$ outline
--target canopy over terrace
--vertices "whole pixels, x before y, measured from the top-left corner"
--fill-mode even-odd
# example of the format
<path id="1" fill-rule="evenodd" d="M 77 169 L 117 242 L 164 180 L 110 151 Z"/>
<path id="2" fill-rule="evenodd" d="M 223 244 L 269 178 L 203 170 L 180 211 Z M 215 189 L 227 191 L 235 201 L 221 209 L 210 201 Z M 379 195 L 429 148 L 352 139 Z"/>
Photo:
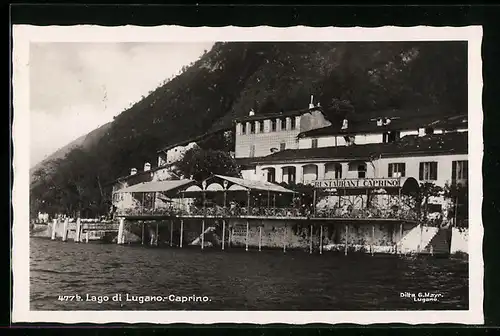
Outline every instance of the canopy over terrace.
<path id="1" fill-rule="evenodd" d="M 121 194 L 128 193 L 132 195 L 132 205 L 125 208 L 119 211 L 129 215 L 138 214 L 149 214 L 171 212 L 173 211 L 172 199 L 178 198 L 180 189 L 185 188 L 195 183 L 195 181 L 187 179 L 183 179 L 179 180 L 153 181 L 136 184 L 122 189 L 116 192 Z M 179 208 L 178 204 L 175 208 Z"/>
<path id="2" fill-rule="evenodd" d="M 141 183 L 130 186 L 117 191 L 119 193 L 150 193 L 155 192 L 170 193 L 177 190 L 182 187 L 186 187 L 188 185 L 196 183 L 192 180 L 184 179 L 182 180 L 153 181 Z"/>
<path id="3" fill-rule="evenodd" d="M 202 197 L 202 203 L 197 205 L 202 207 L 203 211 L 213 209 L 224 212 L 229 211 L 233 214 L 248 215 L 262 215 L 265 213 L 269 213 L 271 208 L 276 208 L 278 200 L 285 198 L 291 202 L 296 192 L 273 183 L 261 181 L 250 180 L 234 177 L 219 175 L 213 175 L 200 183 L 189 187 L 182 191 L 183 197 Z"/>
<path id="4" fill-rule="evenodd" d="M 360 217 L 380 217 L 391 216 L 401 217 L 404 211 L 404 216 L 409 216 L 412 211 L 411 207 L 405 206 L 401 200 L 403 196 L 410 195 L 414 195 L 419 189 L 418 181 L 412 177 L 399 177 L 395 178 L 371 178 L 316 180 L 309 183 L 314 187 L 315 208 L 315 212 L 321 212 L 320 217 L 324 215 L 331 217 L 349 217 L 353 216 Z M 325 201 L 325 197 L 333 198 L 333 202 Z M 378 202 L 374 202 L 374 196 L 379 196 Z"/>

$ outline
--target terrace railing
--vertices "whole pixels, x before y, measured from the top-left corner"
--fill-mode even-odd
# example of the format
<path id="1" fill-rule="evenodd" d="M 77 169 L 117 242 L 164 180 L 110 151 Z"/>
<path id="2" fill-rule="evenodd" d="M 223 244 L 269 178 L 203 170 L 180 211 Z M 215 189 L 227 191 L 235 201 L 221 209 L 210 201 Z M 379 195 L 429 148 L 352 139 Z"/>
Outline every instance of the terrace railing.
<path id="1" fill-rule="evenodd" d="M 289 207 L 285 208 L 255 207 L 225 207 L 219 206 L 202 208 L 204 207 L 190 206 L 187 208 L 161 208 L 151 209 L 132 208 L 126 209 L 118 213 L 118 215 L 139 216 L 156 215 L 178 217 L 198 216 L 217 217 L 271 217 L 280 218 L 305 217 L 326 218 L 367 219 L 373 218 L 380 219 L 398 219 L 417 220 L 418 216 L 417 212 L 410 209 L 380 209 L 376 208 L 360 209 L 331 208 L 323 209 L 318 209 L 315 214 L 306 209 Z"/>

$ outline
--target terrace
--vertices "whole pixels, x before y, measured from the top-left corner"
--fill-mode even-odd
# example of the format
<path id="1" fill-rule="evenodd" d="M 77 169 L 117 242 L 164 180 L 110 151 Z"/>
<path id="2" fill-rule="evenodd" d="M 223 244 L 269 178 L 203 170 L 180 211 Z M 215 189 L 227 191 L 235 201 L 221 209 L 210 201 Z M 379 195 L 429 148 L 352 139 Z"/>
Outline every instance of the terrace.
<path id="1" fill-rule="evenodd" d="M 300 191 L 291 190 L 270 182 L 252 181 L 227 176 L 215 175 L 199 184 L 191 180 L 152 182 L 142 186 L 134 186 L 118 191 L 134 193 L 135 205 L 118 211 L 116 216 L 134 219 L 200 218 L 296 219 L 341 220 L 400 220 L 413 221 L 417 220 L 417 213 L 401 201 L 403 188 L 399 182 L 392 188 L 379 189 L 356 188 L 339 190 L 312 186 L 306 190 Z M 382 204 L 372 201 L 380 194 L 386 201 Z"/>

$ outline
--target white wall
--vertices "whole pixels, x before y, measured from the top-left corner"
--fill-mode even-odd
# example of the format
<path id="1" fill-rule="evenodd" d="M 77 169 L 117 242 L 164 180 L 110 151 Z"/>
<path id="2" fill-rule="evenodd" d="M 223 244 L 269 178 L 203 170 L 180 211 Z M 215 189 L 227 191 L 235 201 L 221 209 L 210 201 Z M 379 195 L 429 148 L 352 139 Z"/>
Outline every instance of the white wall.
<path id="1" fill-rule="evenodd" d="M 459 252 L 469 253 L 468 244 L 468 235 L 469 237 L 468 229 L 465 228 L 461 229 L 456 228 L 452 228 L 452 237 L 451 244 L 450 253 L 454 253 Z"/>
<path id="2" fill-rule="evenodd" d="M 377 133 L 375 134 L 360 134 L 355 136 L 355 144 L 359 145 L 375 143 L 382 143 L 383 141 L 383 133 Z"/>
<path id="3" fill-rule="evenodd" d="M 169 164 L 177 161 L 181 159 L 188 150 L 196 146 L 196 142 L 192 142 L 185 146 L 179 146 L 172 148 L 171 149 L 167 151 L 166 159 L 165 163 Z"/>
<path id="4" fill-rule="evenodd" d="M 419 178 L 419 172 L 420 162 L 426 162 L 437 161 L 437 181 L 429 181 L 443 187 L 446 183 L 451 181 L 452 173 L 452 161 L 468 160 L 468 154 L 460 154 L 458 155 L 447 155 L 425 156 L 418 156 L 394 158 L 384 158 L 374 161 L 376 169 L 375 176 L 373 177 L 388 177 L 388 163 L 405 163 L 405 173 L 406 177 L 413 177 L 418 180 Z M 422 183 L 426 181 L 418 181 Z"/>

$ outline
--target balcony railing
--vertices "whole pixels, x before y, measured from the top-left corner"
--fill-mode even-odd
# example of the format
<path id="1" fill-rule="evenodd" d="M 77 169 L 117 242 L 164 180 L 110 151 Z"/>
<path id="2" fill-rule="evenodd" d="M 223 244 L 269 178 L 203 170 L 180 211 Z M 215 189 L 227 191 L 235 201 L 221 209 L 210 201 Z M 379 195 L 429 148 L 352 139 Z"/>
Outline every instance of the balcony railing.
<path id="1" fill-rule="evenodd" d="M 314 215 L 310 210 L 302 208 L 293 208 L 289 207 L 285 208 L 255 207 L 225 207 L 219 206 L 202 208 L 204 207 L 191 206 L 186 209 L 178 208 L 158 208 L 154 209 L 150 208 L 129 208 L 117 213 L 120 216 L 145 216 L 152 215 L 178 217 L 200 216 L 215 217 L 264 217 L 287 218 L 297 217 L 322 218 L 369 219 L 397 219 L 418 220 L 418 215 L 416 211 L 409 209 L 382 209 L 378 208 L 358 209 L 334 208 L 318 209 Z"/>

